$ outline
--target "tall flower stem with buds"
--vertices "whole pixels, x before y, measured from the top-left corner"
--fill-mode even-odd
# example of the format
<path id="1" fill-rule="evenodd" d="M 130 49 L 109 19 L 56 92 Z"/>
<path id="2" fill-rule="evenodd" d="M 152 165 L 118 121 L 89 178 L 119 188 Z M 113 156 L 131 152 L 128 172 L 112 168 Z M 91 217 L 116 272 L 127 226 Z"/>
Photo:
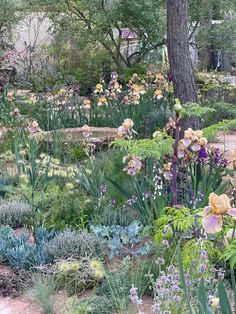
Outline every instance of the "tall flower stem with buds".
<path id="1" fill-rule="evenodd" d="M 179 114 L 180 113 L 176 112 L 176 123 L 175 136 L 174 151 L 172 161 L 172 206 L 178 205 L 177 204 L 177 170 L 178 164 L 177 166 L 178 160 L 178 148 L 180 133 Z"/>

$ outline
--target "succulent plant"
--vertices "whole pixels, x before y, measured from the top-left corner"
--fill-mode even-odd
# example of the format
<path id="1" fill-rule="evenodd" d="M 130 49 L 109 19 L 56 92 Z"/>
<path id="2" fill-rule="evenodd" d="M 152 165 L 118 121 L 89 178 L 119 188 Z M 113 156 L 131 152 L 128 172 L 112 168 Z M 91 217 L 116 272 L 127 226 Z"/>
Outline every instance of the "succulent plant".
<path id="1" fill-rule="evenodd" d="M 45 229 L 36 229 L 35 233 L 38 235 L 38 240 L 33 244 L 29 244 L 29 234 L 25 231 L 22 232 L 20 236 L 16 236 L 12 228 L 6 226 L 0 229 L 0 262 L 8 262 L 12 267 L 20 269 L 28 269 L 45 264 L 49 264 L 52 260 L 47 253 L 44 248 L 45 244 L 52 236 L 52 232 L 50 232 Z"/>
<path id="2" fill-rule="evenodd" d="M 45 247 L 47 253 L 54 259 L 80 258 L 85 257 L 93 257 L 98 255 L 100 250 L 100 245 L 98 240 L 96 236 L 92 234 L 90 234 L 86 231 L 72 231 L 67 229 L 62 232 L 57 234 L 53 239 L 48 242 Z"/>

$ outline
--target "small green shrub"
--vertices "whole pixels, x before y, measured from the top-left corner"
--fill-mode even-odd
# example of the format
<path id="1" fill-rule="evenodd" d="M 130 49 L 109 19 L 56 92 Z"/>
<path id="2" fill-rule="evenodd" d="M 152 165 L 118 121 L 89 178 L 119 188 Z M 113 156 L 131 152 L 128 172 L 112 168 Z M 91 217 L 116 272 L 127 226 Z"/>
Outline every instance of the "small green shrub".
<path id="1" fill-rule="evenodd" d="M 92 287 L 102 280 L 105 274 L 102 263 L 98 260 L 94 259 L 83 259 L 79 260 L 72 260 L 58 261 L 56 264 L 56 275 L 57 281 L 60 287 L 66 290 L 69 295 L 77 294 L 82 292 L 86 289 Z"/>
<path id="2" fill-rule="evenodd" d="M 202 106 L 206 106 L 207 105 L 214 109 L 216 109 L 215 110 L 214 114 L 210 113 L 205 115 L 203 121 L 203 127 L 207 127 L 227 119 L 228 120 L 235 119 L 236 117 L 236 111 L 235 104 L 222 102 L 212 102 L 209 104 L 202 103 Z"/>
<path id="3" fill-rule="evenodd" d="M 112 314 L 116 312 L 115 308 L 111 301 L 108 297 L 104 296 L 93 296 L 90 298 L 85 298 L 81 299 L 74 310 L 73 314 Z"/>
<path id="4" fill-rule="evenodd" d="M 137 64 L 131 68 L 124 68 L 123 70 L 125 78 L 125 82 L 127 82 L 128 84 L 128 82 L 131 78 L 134 73 L 138 74 L 138 75 L 140 79 L 140 80 L 144 79 L 147 71 L 146 70 L 145 64 L 141 64 L 139 63 Z"/>
<path id="5" fill-rule="evenodd" d="M 74 190 L 73 196 L 66 191 L 57 193 L 53 199 L 50 205 L 50 209 L 47 213 L 46 226 L 58 230 L 63 230 L 66 228 L 85 228 L 90 220 L 91 211 L 86 208 L 86 204 L 87 196 L 84 191 L 80 190 Z"/>
<path id="6" fill-rule="evenodd" d="M 106 297 L 110 300 L 110 305 L 114 308 L 116 312 L 126 313 L 129 303 L 129 293 L 131 286 L 132 288 L 131 275 L 130 277 L 131 272 L 130 263 L 124 262 L 118 270 L 114 272 L 107 270 L 105 278 L 101 285 L 96 289 L 96 294 L 101 297 L 101 296 Z"/>
<path id="7" fill-rule="evenodd" d="M 236 119 L 232 119 L 234 120 L 224 120 L 215 124 L 211 125 L 210 126 L 203 129 L 203 133 L 205 137 L 206 137 L 208 141 L 212 141 L 216 139 L 217 136 L 220 131 L 227 131 L 231 130 L 236 129 Z"/>
<path id="8" fill-rule="evenodd" d="M 31 209 L 29 205 L 20 201 L 16 200 L 12 200 L 14 201 L 1 201 L 0 204 L 0 225 L 8 225 L 12 227 L 12 228 L 21 227 L 25 224 L 31 213 Z"/>
<path id="9" fill-rule="evenodd" d="M 54 259 L 80 258 L 85 257 L 93 257 L 97 256 L 100 252 L 100 245 L 97 238 L 92 234 L 90 234 L 86 231 L 72 231 L 67 229 L 62 232 L 56 235 L 52 240 L 47 243 L 45 247 L 48 254 Z"/>

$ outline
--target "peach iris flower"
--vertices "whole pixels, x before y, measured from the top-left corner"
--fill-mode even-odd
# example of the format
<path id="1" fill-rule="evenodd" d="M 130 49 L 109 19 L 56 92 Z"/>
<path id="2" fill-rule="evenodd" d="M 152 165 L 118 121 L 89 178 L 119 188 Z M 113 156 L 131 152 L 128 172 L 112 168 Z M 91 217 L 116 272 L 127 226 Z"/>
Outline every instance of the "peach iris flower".
<path id="1" fill-rule="evenodd" d="M 203 212 L 199 215 L 203 216 L 202 225 L 206 232 L 212 234 L 216 233 L 222 230 L 222 226 L 223 222 L 222 217 L 226 214 L 230 215 L 232 218 L 236 220 L 236 208 L 232 208 L 230 204 L 230 200 L 228 196 L 226 194 L 218 195 L 212 192 L 209 196 L 209 206 L 204 208 Z"/>

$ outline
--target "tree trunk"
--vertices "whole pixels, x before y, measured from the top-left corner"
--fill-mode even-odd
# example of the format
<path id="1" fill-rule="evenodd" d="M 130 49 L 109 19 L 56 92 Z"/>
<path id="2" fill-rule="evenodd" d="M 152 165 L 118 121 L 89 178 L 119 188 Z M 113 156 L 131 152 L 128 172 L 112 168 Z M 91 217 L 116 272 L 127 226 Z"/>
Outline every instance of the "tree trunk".
<path id="1" fill-rule="evenodd" d="M 189 102 L 197 102 L 197 93 L 196 84 L 192 62 L 190 54 L 188 36 L 189 38 L 188 23 L 188 15 L 187 0 L 167 0 L 167 37 L 168 55 L 170 66 L 170 70 L 173 76 L 174 96 L 180 100 L 182 104 Z M 192 117 L 185 120 L 181 123 L 181 131 L 183 132 L 185 128 L 191 127 L 195 129 L 199 127 L 199 121 L 196 117 Z"/>

